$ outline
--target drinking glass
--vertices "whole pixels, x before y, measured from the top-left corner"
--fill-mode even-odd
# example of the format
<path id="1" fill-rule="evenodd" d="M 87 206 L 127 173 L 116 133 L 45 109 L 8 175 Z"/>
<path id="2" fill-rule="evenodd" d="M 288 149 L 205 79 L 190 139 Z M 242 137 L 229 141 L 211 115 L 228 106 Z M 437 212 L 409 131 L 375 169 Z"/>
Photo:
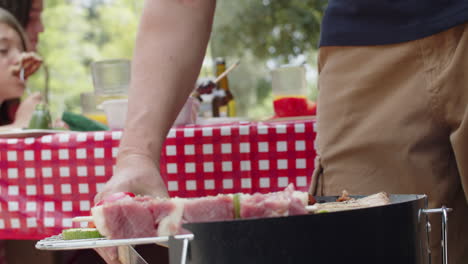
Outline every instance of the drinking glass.
<path id="1" fill-rule="evenodd" d="M 304 98 L 307 96 L 306 79 L 306 72 L 304 66 L 293 66 L 285 65 L 275 69 L 271 72 L 272 76 L 272 91 L 274 99 L 278 99 L 284 97 L 299 97 Z"/>
<path id="2" fill-rule="evenodd" d="M 310 105 L 307 99 L 307 93 L 305 71 L 305 66 L 282 66 L 272 71 L 272 83 L 273 105 L 275 113 L 275 117 L 288 117 L 309 115 L 311 112 Z"/>
<path id="3" fill-rule="evenodd" d="M 102 100 L 98 100 L 98 104 L 107 99 L 112 99 L 125 98 L 128 92 L 128 88 L 130 84 L 131 72 L 131 64 L 130 60 L 126 59 L 113 59 L 109 60 L 94 61 L 91 65 L 91 69 L 94 88 L 94 93 Z"/>

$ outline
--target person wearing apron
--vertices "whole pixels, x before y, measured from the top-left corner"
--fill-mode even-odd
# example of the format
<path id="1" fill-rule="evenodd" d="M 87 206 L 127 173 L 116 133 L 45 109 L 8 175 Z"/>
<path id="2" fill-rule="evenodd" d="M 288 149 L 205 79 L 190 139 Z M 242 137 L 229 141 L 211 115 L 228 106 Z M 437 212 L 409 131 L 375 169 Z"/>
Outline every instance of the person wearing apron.
<path id="1" fill-rule="evenodd" d="M 319 81 L 317 132 L 318 154 L 310 192 L 315 195 L 339 195 L 344 188 L 353 195 L 368 194 L 383 191 L 394 194 L 427 194 L 430 208 L 440 208 L 443 204 L 455 210 L 449 214 L 449 262 L 457 264 L 468 263 L 468 73 L 468 1 L 436 1 L 414 0 L 397 1 L 355 0 L 330 0 L 323 19 L 318 61 Z M 440 215 L 433 215 L 430 219 L 432 226 L 431 239 L 432 263 L 441 263 L 440 228 Z"/>

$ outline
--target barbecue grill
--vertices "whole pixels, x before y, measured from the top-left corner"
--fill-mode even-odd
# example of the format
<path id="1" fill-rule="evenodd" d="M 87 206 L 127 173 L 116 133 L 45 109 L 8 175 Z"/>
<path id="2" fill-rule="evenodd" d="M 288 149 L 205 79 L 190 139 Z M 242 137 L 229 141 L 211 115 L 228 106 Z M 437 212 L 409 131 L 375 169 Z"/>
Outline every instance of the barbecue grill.
<path id="1" fill-rule="evenodd" d="M 448 264 L 447 249 L 447 225 L 449 208 L 427 209 L 427 195 L 391 195 L 389 205 L 329 213 L 270 218 L 237 220 L 218 222 L 184 224 L 184 228 L 192 232 L 191 234 L 168 237 L 156 237 L 113 240 L 105 239 L 72 240 L 67 242 L 58 236 L 39 241 L 35 248 L 46 250 L 62 250 L 159 243 L 168 244 L 171 264 L 230 264 L 267 263 L 271 264 L 300 263 L 315 263 L 340 264 L 344 263 L 417 264 L 430 264 L 429 238 L 430 226 L 427 214 L 440 213 L 442 218 L 442 241 L 443 263 Z M 336 201 L 337 196 L 315 197 L 320 202 Z M 359 195 L 352 198 L 361 198 Z"/>

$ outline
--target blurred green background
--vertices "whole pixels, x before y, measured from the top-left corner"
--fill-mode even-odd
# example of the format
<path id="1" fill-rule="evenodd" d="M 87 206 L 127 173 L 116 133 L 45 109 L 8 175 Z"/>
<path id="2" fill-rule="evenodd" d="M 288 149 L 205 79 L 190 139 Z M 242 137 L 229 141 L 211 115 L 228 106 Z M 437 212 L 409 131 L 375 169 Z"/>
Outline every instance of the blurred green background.
<path id="1" fill-rule="evenodd" d="M 228 65 L 240 59 L 242 64 L 229 75 L 229 82 L 237 103 L 238 115 L 255 119 L 262 119 L 273 115 L 272 104 L 270 71 L 282 64 L 306 65 L 308 86 L 310 92 L 309 98 L 314 100 L 316 96 L 316 57 L 322 13 L 327 1 L 318 0 L 218 0 L 214 28 L 208 51 L 199 78 L 214 78 L 213 57 L 225 57 Z M 31 90 L 42 91 L 48 84 L 50 91 L 50 105 L 53 118 L 59 117 L 65 109 L 80 113 L 80 93 L 93 91 L 90 69 L 90 63 L 97 60 L 119 58 L 132 58 L 135 36 L 144 0 L 45 0 L 43 19 L 45 30 L 40 36 L 39 51 L 45 62 L 45 66 L 28 81 Z"/>

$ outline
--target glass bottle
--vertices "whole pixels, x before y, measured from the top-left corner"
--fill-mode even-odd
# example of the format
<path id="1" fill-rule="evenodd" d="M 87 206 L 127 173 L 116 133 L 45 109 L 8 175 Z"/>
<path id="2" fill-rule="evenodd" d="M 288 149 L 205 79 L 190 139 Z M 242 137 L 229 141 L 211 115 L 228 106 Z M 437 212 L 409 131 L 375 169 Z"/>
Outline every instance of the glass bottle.
<path id="1" fill-rule="evenodd" d="M 49 110 L 47 105 L 43 103 L 39 103 L 36 107 L 31 118 L 28 128 L 31 129 L 50 129 L 51 127 L 51 118 Z"/>
<path id="2" fill-rule="evenodd" d="M 219 107 L 219 116 L 224 117 L 232 117 L 236 116 L 236 108 L 235 99 L 229 87 L 229 82 L 227 75 L 218 82 L 218 86 L 224 93 L 224 97 Z M 216 58 L 215 62 L 216 66 L 216 76 L 221 75 L 226 69 L 226 62 L 224 58 Z"/>

